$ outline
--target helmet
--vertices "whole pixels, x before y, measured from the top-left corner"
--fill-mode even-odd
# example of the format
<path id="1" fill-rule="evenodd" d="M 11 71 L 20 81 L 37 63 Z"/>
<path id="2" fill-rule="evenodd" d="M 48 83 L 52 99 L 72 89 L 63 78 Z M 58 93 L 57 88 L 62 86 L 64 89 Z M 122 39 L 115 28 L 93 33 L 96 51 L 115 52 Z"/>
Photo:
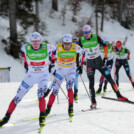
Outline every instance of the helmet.
<path id="1" fill-rule="evenodd" d="M 63 43 L 72 43 L 72 35 L 70 34 L 65 34 L 62 39 Z"/>
<path id="2" fill-rule="evenodd" d="M 121 41 L 117 41 L 116 43 L 116 47 L 121 47 L 122 46 L 122 42 Z"/>
<path id="3" fill-rule="evenodd" d="M 41 41 L 41 35 L 37 32 L 33 32 L 30 36 L 30 41 L 38 41 L 36 40 Z"/>
<path id="4" fill-rule="evenodd" d="M 91 31 L 91 29 L 90 25 L 84 25 L 83 30 L 81 31 L 86 32 Z"/>
<path id="5" fill-rule="evenodd" d="M 78 43 L 79 39 L 76 37 L 73 38 L 73 43 L 79 44 Z"/>

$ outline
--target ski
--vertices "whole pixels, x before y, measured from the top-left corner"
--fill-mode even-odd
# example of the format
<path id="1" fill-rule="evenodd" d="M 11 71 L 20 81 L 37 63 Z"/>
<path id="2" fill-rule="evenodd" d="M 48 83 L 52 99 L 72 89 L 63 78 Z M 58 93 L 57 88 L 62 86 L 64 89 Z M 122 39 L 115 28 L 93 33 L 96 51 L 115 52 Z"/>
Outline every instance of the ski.
<path id="1" fill-rule="evenodd" d="M 8 123 L 0 127 L 1 128 L 8 127 L 15 126 L 15 123 Z"/>
<path id="2" fill-rule="evenodd" d="M 90 108 L 88 109 L 82 109 L 82 112 L 85 112 L 97 110 L 102 109 L 100 108 L 96 108 L 92 109 Z"/>
<path id="3" fill-rule="evenodd" d="M 134 101 L 132 101 L 128 100 L 124 101 L 114 98 L 102 96 L 101 98 L 110 100 L 122 102 L 130 104 L 134 104 Z"/>
<path id="4" fill-rule="evenodd" d="M 39 117 L 33 117 L 29 118 L 23 119 L 25 121 L 29 121 L 39 119 Z M 56 114 L 52 115 L 47 115 L 46 118 L 50 118 L 54 116 L 56 116 Z"/>

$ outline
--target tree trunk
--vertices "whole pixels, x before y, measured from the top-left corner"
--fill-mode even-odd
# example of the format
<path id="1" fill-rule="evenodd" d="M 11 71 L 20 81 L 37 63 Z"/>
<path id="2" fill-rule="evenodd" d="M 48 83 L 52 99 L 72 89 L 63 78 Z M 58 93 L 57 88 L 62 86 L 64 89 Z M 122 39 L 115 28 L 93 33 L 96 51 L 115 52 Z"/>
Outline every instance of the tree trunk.
<path id="1" fill-rule="evenodd" d="M 52 0 L 52 9 L 54 9 L 54 10 L 58 11 L 58 0 Z"/>
<path id="2" fill-rule="evenodd" d="M 95 14 L 96 12 L 96 33 L 98 36 L 98 0 L 96 0 L 96 9 Z"/>
<path id="3" fill-rule="evenodd" d="M 17 31 L 16 16 L 16 0 L 9 0 L 9 16 L 10 30 L 10 50 L 9 51 L 12 56 L 16 58 L 20 58 L 19 57 L 20 46 L 18 45 L 17 38 Z"/>
<path id="4" fill-rule="evenodd" d="M 104 0 L 102 0 L 102 12 L 101 25 L 101 29 L 99 29 L 103 32 L 104 20 L 104 9 L 105 11 L 104 6 Z"/>
<path id="5" fill-rule="evenodd" d="M 120 24 L 122 23 L 122 18 L 123 8 L 124 0 L 120 0 L 119 9 L 119 18 L 118 16 Z"/>
<path id="6" fill-rule="evenodd" d="M 37 0 L 35 1 L 36 7 L 36 18 L 35 22 L 36 20 L 35 25 L 35 29 L 38 33 L 39 29 L 39 1 Z"/>

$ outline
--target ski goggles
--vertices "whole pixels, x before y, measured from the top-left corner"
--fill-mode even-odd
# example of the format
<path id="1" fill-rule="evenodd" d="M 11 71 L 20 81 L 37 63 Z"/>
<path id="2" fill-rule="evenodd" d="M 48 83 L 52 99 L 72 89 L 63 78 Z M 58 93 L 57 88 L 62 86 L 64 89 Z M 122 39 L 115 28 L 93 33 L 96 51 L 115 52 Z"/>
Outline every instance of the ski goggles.
<path id="1" fill-rule="evenodd" d="M 31 41 L 32 45 L 36 45 L 41 43 L 41 41 Z"/>
<path id="2" fill-rule="evenodd" d="M 87 32 L 83 32 L 83 34 L 88 34 L 92 31 L 85 31 Z"/>
<path id="3" fill-rule="evenodd" d="M 71 45 L 72 43 L 63 42 L 63 45 Z"/>

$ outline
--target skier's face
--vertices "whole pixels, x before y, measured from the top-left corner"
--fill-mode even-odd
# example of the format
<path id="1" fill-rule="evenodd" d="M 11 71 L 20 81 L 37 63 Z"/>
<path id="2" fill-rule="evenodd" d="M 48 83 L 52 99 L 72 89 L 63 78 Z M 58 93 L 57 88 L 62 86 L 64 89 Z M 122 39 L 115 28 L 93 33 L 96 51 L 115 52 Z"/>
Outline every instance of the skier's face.
<path id="1" fill-rule="evenodd" d="M 91 37 L 91 31 L 84 32 L 83 30 L 83 34 L 87 40 L 88 39 Z"/>
<path id="2" fill-rule="evenodd" d="M 71 46 L 72 43 L 63 43 L 63 48 L 66 50 L 70 50 Z"/>
<path id="3" fill-rule="evenodd" d="M 41 41 L 37 40 L 35 41 L 31 41 L 32 47 L 35 49 L 39 49 Z"/>

